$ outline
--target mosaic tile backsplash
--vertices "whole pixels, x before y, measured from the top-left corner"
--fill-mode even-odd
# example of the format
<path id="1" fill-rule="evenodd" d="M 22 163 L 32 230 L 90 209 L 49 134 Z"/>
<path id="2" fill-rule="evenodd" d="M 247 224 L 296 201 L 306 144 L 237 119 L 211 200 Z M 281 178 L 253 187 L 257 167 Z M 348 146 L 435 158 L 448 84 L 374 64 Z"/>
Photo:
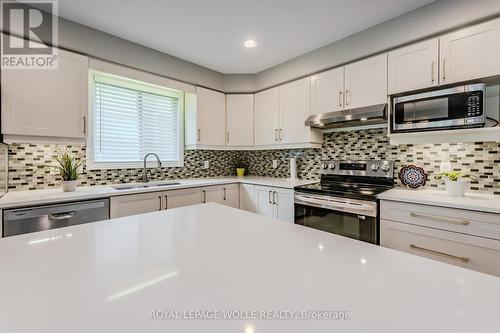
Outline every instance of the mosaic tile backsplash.
<path id="1" fill-rule="evenodd" d="M 429 175 L 429 180 L 426 186 L 433 188 L 444 188 L 442 181 L 434 180 L 433 176 L 439 171 L 440 162 L 450 162 L 453 168 L 476 176 L 477 180 L 470 183 L 470 190 L 480 192 L 500 195 L 500 143 L 495 142 L 452 144 L 436 144 L 391 146 L 385 129 L 364 130 L 329 133 L 325 133 L 322 148 L 317 149 L 247 151 L 185 151 L 185 165 L 181 168 L 163 168 L 159 171 L 151 171 L 151 180 L 223 176 L 233 175 L 236 162 L 240 161 L 247 165 L 249 174 L 262 176 L 289 177 L 288 160 L 290 156 L 298 156 L 298 177 L 306 179 L 319 179 L 319 165 L 322 160 L 337 159 L 386 159 L 395 161 L 396 172 L 404 165 L 412 164 L 423 167 Z M 14 144 L 9 146 L 9 191 L 51 188 L 59 186 L 60 180 L 49 166 L 52 162 L 53 145 Z M 79 181 L 79 185 L 102 185 L 141 181 L 142 169 L 88 170 L 84 169 Z M 81 146 L 70 147 L 75 152 L 85 156 L 85 147 Z M 202 169 L 204 160 L 210 161 L 210 169 Z M 272 169 L 272 160 L 279 160 L 278 168 Z"/>

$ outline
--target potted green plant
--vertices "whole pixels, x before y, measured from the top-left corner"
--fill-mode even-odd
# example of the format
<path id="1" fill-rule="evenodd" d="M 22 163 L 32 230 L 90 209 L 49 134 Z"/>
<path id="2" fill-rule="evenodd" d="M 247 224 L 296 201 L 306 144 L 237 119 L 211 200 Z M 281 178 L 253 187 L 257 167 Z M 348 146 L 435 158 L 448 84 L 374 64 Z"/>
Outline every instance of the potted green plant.
<path id="1" fill-rule="evenodd" d="M 62 179 L 62 187 L 64 192 L 71 192 L 76 190 L 77 180 L 80 174 L 79 170 L 83 163 L 83 159 L 81 159 L 78 155 L 73 153 L 67 148 L 62 149 L 57 147 L 54 151 L 54 158 L 56 163 L 52 167 L 57 170 Z"/>
<path id="2" fill-rule="evenodd" d="M 467 185 L 467 181 L 462 178 L 476 179 L 471 176 L 463 173 L 459 171 L 448 171 L 446 172 L 442 172 L 435 176 L 435 179 L 445 179 L 446 190 L 448 195 L 453 196 L 464 196 L 466 189 Z"/>
<path id="3" fill-rule="evenodd" d="M 245 172 L 247 168 L 247 163 L 246 163 L 242 161 L 236 161 L 235 165 L 236 169 L 236 173 L 238 177 L 241 177 L 245 175 Z"/>

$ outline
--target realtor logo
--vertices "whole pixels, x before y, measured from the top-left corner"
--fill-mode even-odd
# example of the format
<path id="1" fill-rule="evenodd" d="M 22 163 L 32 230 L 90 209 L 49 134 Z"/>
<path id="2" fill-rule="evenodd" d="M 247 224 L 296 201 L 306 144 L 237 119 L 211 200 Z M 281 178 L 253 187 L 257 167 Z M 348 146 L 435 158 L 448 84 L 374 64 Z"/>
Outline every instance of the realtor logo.
<path id="1" fill-rule="evenodd" d="M 57 44 L 57 4 L 56 0 L 48 1 L 1 1 L 2 34 L 1 39 L 1 69 L 57 69 L 57 48 L 52 46 Z"/>

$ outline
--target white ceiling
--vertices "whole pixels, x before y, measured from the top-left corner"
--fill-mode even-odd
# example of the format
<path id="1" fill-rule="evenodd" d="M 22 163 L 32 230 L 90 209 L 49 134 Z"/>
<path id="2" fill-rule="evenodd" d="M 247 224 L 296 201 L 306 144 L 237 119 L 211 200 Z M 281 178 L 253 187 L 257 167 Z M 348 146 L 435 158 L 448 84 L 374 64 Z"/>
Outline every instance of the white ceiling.
<path id="1" fill-rule="evenodd" d="M 431 2 L 431 0 L 251 0 L 119 0 L 59 0 L 59 15 L 71 20 L 226 74 L 253 74 L 294 58 Z M 242 43 L 247 39 L 255 39 L 259 45 L 253 49 L 243 48 Z"/>

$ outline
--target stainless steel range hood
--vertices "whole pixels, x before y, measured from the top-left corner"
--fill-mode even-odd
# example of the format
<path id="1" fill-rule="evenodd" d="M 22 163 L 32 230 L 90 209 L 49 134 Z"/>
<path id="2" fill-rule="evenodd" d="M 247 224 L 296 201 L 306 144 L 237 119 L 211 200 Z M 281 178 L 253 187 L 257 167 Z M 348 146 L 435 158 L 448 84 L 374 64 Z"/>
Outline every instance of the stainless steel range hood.
<path id="1" fill-rule="evenodd" d="M 307 126 L 323 129 L 349 127 L 361 126 L 387 123 L 387 103 L 366 107 L 330 112 L 321 114 L 311 115 L 306 119 L 305 124 Z"/>

